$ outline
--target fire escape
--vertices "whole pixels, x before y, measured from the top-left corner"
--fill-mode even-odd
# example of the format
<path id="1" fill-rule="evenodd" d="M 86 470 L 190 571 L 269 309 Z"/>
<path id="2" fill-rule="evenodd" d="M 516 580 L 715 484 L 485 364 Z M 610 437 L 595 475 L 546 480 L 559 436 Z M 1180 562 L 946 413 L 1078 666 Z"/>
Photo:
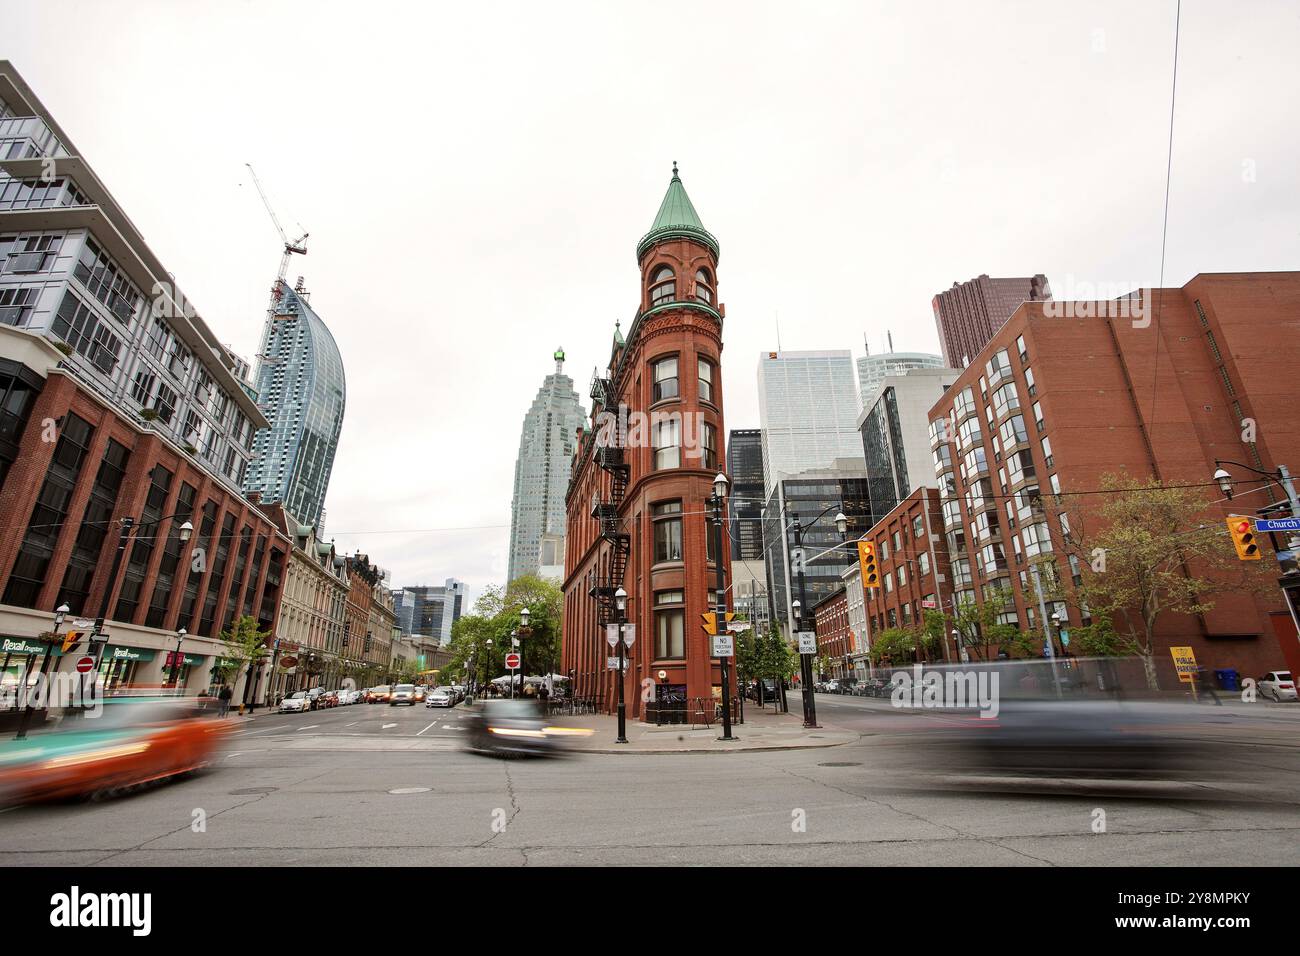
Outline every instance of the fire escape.
<path id="1" fill-rule="evenodd" d="M 620 419 L 614 430 L 612 442 L 606 445 L 597 444 L 592 454 L 595 464 L 609 474 L 609 498 L 603 501 L 599 492 L 593 494 L 591 515 L 597 520 L 601 538 L 609 544 L 603 565 L 603 574 L 599 576 L 590 593 L 597 603 L 597 624 L 604 626 L 615 621 L 615 592 L 623 583 L 631 548 L 631 535 L 622 529 L 620 512 L 630 480 L 630 468 L 625 459 L 623 424 Z M 592 399 L 603 409 L 617 415 L 617 394 L 611 372 L 607 372 L 608 377 L 593 376 L 590 393 Z"/>

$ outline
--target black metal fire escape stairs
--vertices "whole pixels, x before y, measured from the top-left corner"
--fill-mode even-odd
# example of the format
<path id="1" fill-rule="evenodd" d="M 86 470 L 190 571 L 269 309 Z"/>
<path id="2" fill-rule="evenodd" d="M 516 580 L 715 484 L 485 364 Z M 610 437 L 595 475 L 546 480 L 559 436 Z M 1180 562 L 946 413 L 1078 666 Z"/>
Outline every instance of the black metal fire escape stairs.
<path id="1" fill-rule="evenodd" d="M 593 451 L 593 462 L 610 475 L 608 499 L 602 499 L 599 492 L 593 494 L 591 515 L 597 520 L 601 538 L 609 544 L 603 563 L 603 571 L 589 593 L 597 601 L 597 623 L 602 626 L 615 622 L 615 593 L 623 584 L 631 547 L 631 535 L 623 528 L 620 513 L 630 480 L 630 468 L 625 459 L 625 436 L 620 418 L 609 443 L 599 444 L 601 432 L 597 432 L 597 445 Z M 617 416 L 617 392 L 611 379 L 595 375 L 591 387 L 591 398 L 604 410 Z"/>

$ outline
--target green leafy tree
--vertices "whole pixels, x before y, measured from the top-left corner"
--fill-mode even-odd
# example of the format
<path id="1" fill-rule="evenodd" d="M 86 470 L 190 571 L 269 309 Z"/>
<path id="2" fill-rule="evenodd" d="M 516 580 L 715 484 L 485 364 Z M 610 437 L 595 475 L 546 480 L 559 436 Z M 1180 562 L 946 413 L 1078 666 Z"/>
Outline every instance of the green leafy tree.
<path id="1" fill-rule="evenodd" d="M 1169 615 L 1199 615 L 1214 608 L 1213 595 L 1224 592 L 1262 593 L 1272 588 L 1261 562 L 1240 562 L 1204 490 L 1166 485 L 1153 479 L 1138 480 L 1127 476 L 1103 475 L 1100 481 L 1101 495 L 1074 520 L 1074 532 L 1069 543 L 1077 557 L 1082 583 L 1075 590 L 1075 601 L 1095 619 L 1110 619 L 1113 635 L 1102 629 L 1096 637 L 1103 645 L 1116 644 L 1121 650 L 1131 648 L 1141 658 L 1149 687 L 1159 688 L 1154 655 L 1156 625 Z"/>
<path id="2" fill-rule="evenodd" d="M 996 647 L 1016 644 L 1021 631 L 1013 624 L 998 622 L 999 615 L 1005 610 L 1014 606 L 1012 589 L 1004 586 L 986 588 L 982 604 L 971 601 L 957 603 L 952 619 L 953 629 L 957 630 L 960 643 L 981 660 L 987 659 Z"/>
<path id="3" fill-rule="evenodd" d="M 250 615 L 245 615 L 236 619 L 222 636 L 225 647 L 224 659 L 219 662 L 216 669 L 223 682 L 233 683 L 236 675 L 245 668 L 248 679 L 245 694 L 246 698 L 251 691 L 255 670 L 270 653 L 266 644 L 271 632 L 258 629 L 257 619 Z"/>

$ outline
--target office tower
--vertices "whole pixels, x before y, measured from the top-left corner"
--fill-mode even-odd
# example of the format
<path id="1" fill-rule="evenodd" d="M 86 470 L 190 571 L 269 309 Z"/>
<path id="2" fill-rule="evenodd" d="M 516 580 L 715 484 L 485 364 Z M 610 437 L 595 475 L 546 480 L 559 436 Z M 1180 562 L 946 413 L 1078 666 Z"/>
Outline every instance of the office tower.
<path id="1" fill-rule="evenodd" d="M 555 370 L 545 378 L 524 419 L 516 462 L 513 494 L 508 581 L 525 574 L 542 574 L 551 577 L 562 576 L 563 545 L 566 523 L 565 497 L 568 489 L 577 430 L 585 420 L 585 413 L 570 377 L 563 373 L 564 351 L 560 349 L 554 353 Z"/>
<path id="2" fill-rule="evenodd" d="M 961 374 L 960 369 L 913 369 L 905 375 L 885 377 L 878 387 L 874 401 L 857 419 L 867 469 L 872 515 L 877 521 L 920 486 L 934 485 L 933 468 L 929 438 L 929 409 L 942 398 L 944 392 Z"/>
<path id="3" fill-rule="evenodd" d="M 931 353 L 907 352 L 891 352 L 875 355 L 869 354 L 857 359 L 859 390 L 862 405 L 864 409 L 872 404 L 883 380 L 887 376 L 901 376 L 913 369 L 928 368 L 944 368 L 942 356 Z"/>
<path id="4" fill-rule="evenodd" d="M 1032 277 L 992 279 L 987 274 L 963 283 L 954 283 L 952 288 L 933 296 L 932 307 L 941 343 L 944 363 L 947 367 L 962 368 L 979 353 L 1022 301 L 1035 301 L 1051 298 L 1050 286 L 1042 273 Z"/>
<path id="5" fill-rule="evenodd" d="M 443 586 L 411 586 L 393 590 L 394 609 L 401 634 L 420 635 L 436 639 L 443 646 L 450 644 L 452 624 L 462 615 L 465 592 L 465 583 L 453 578 L 447 578 Z"/>
<path id="6" fill-rule="evenodd" d="M 768 352 L 759 357 L 758 384 L 765 487 L 768 497 L 777 482 L 783 478 L 809 469 L 831 467 L 837 458 L 860 458 L 861 446 L 855 423 L 861 408 L 855 384 L 854 369 L 850 351 Z"/>

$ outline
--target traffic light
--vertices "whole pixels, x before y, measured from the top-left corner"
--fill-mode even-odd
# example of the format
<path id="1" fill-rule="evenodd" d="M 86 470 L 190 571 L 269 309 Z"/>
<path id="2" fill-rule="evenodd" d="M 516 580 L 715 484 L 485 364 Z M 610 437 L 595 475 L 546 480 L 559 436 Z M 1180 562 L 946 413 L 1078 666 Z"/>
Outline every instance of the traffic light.
<path id="1" fill-rule="evenodd" d="M 1233 516 L 1225 520 L 1239 560 L 1261 560 L 1260 549 L 1255 539 L 1255 534 L 1252 521 L 1249 517 Z"/>
<path id="2" fill-rule="evenodd" d="M 859 541 L 858 546 L 862 578 L 863 587 L 878 587 L 880 582 L 874 542 L 868 541 Z"/>
<path id="3" fill-rule="evenodd" d="M 706 612 L 701 614 L 704 629 L 706 634 L 715 635 L 719 633 L 719 624 L 718 619 L 720 615 L 716 612 Z M 722 616 L 724 622 L 723 627 L 726 631 L 726 626 L 735 616 L 735 612 L 725 612 Z"/>
<path id="4" fill-rule="evenodd" d="M 84 634 L 82 631 L 69 631 L 65 633 L 62 648 L 62 653 L 66 654 L 79 644 Z"/>

